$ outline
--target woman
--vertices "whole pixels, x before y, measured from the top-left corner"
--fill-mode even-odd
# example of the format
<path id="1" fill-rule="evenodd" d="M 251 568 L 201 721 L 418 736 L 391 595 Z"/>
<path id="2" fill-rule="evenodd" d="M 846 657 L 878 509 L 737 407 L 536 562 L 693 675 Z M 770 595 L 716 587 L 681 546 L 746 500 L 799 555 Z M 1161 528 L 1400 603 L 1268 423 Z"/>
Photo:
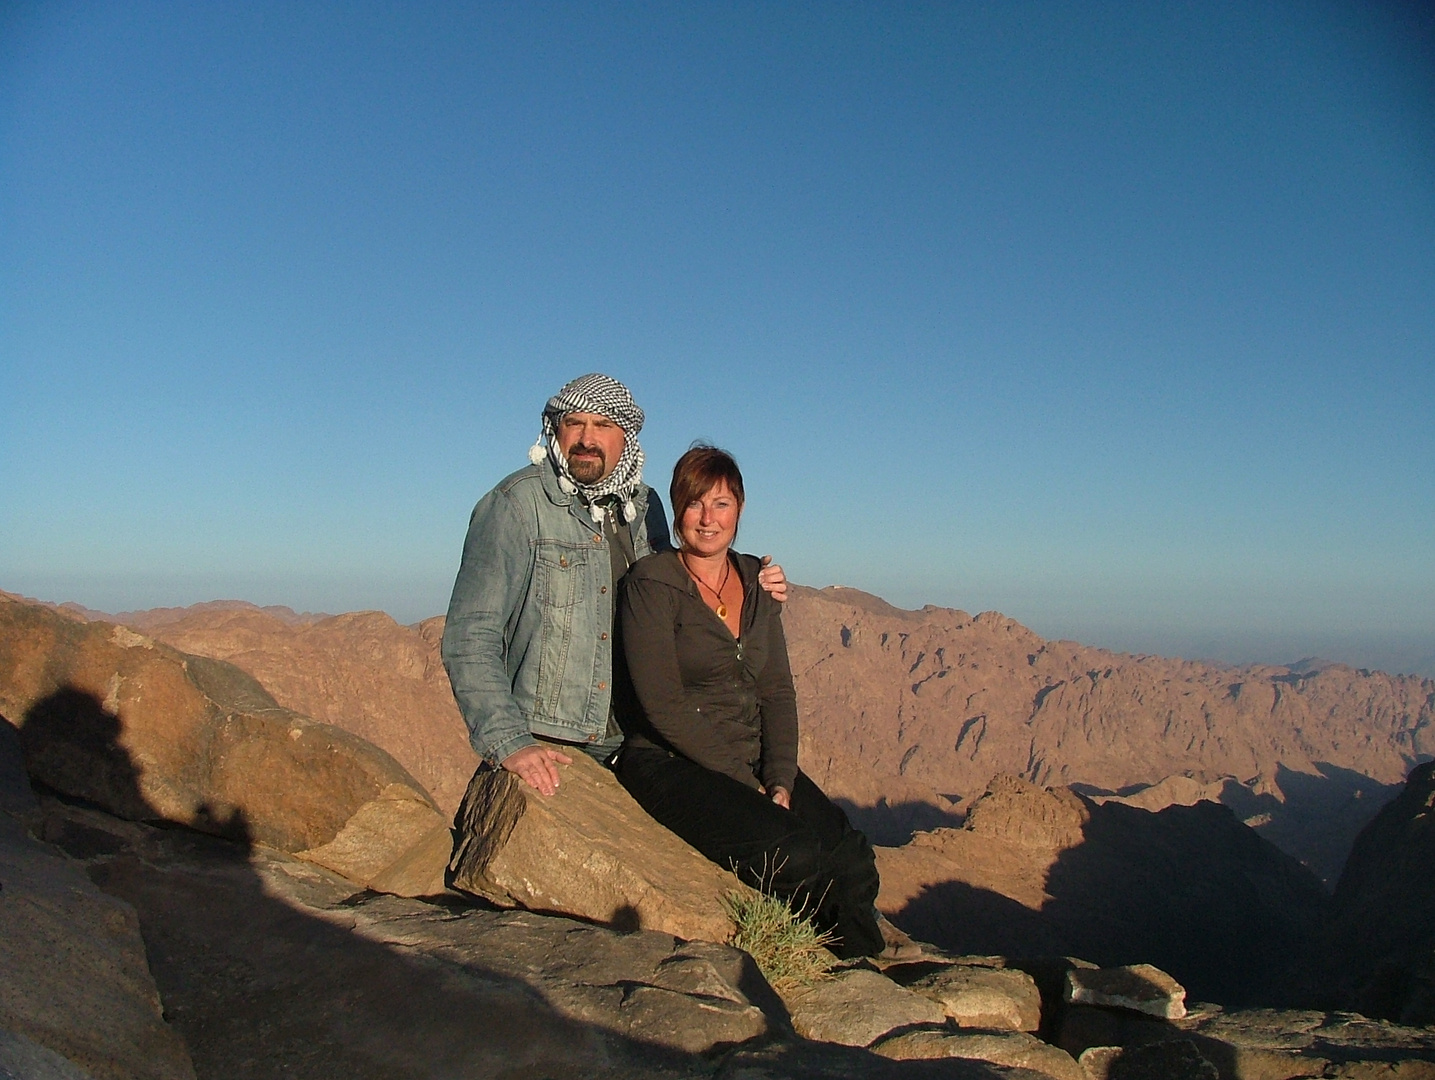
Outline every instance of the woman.
<path id="1" fill-rule="evenodd" d="M 696 446 L 677 461 L 670 489 L 678 548 L 639 559 L 623 580 L 618 619 L 622 648 L 640 709 L 625 722 L 625 742 L 614 769 L 623 785 L 653 817 L 713 861 L 732 868 L 746 883 L 783 898 L 835 937 L 832 948 L 842 958 L 882 954 L 885 941 L 873 906 L 879 885 L 871 844 L 797 766 L 797 712 L 779 605 L 757 586 L 758 558 L 731 551 L 744 501 L 742 477 L 731 455 L 713 447 Z"/>

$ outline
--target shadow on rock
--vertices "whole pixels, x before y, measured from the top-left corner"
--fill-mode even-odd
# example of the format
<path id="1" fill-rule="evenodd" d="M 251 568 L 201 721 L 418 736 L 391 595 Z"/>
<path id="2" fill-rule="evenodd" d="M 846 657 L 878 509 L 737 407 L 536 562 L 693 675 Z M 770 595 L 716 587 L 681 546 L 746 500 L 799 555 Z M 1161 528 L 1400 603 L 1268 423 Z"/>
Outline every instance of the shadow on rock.
<path id="1" fill-rule="evenodd" d="M 848 799 L 838 798 L 833 801 L 842 808 L 854 826 L 863 832 L 873 844 L 894 847 L 908 843 L 915 833 L 942 828 L 956 828 L 962 825 L 964 818 L 959 812 L 945 810 L 931 803 L 918 800 L 889 804 L 885 798 L 879 798 L 874 805 L 860 805 Z"/>
<path id="2" fill-rule="evenodd" d="M 1277 766 L 1275 782 L 1280 794 L 1260 793 L 1229 779 L 1222 790 L 1220 801 L 1267 840 L 1307 865 L 1330 889 L 1338 879 L 1359 833 L 1402 789 L 1402 784 L 1384 784 L 1356 771 L 1326 762 L 1318 762 L 1316 775 Z"/>
<path id="3" fill-rule="evenodd" d="M 135 906 L 167 1020 L 185 1037 L 200 1078 L 494 1076 L 521 1071 L 546 1075 L 628 1075 L 652 1067 L 682 1071 L 681 1057 L 561 1015 L 527 984 L 470 961 L 446 965 L 355 933 L 364 906 L 385 900 L 407 905 L 410 922 L 426 916 L 448 922 L 504 916 L 461 903 L 447 908 L 368 893 L 332 873 L 253 844 L 242 812 L 205 830 L 225 840 L 179 828 L 155 829 L 133 823 L 162 819 L 139 791 L 138 771 L 119 741 L 121 721 L 94 695 L 66 686 L 28 709 L 20 734 L 22 748 L 44 754 L 48 776 L 86 768 L 91 787 L 100 776 L 106 803 L 133 820 L 124 822 L 78 801 L 45 798 L 42 837 L 84 864 L 97 886 Z"/>
<path id="4" fill-rule="evenodd" d="M 122 723 L 93 695 L 67 686 L 36 704 L 24 721 L 50 750 L 72 737 L 71 758 L 103 771 L 106 802 L 131 812 L 128 821 L 82 801 L 46 793 L 37 815 L 41 838 L 68 854 L 104 892 L 133 906 L 168 1023 L 185 1039 L 199 1078 L 378 1080 L 421 1077 L 707 1077 L 752 1066 L 775 1076 L 929 1076 L 933 1063 L 888 1061 L 861 1050 L 793 1043 L 783 1009 L 745 953 L 656 933 L 624 933 L 574 921 L 476 905 L 456 897 L 424 900 L 373 892 L 319 866 L 253 841 L 242 813 L 217 824 L 223 837 L 174 826 L 154 828 L 161 816 L 139 793 L 139 770 L 119 742 Z M 998 1076 L 1000 1071 L 972 1062 L 971 1077 Z"/>
<path id="5" fill-rule="evenodd" d="M 955 881 L 928 886 L 893 919 L 911 934 L 960 953 L 1077 956 L 1105 967 L 1149 962 L 1177 977 L 1195 1000 L 1218 1001 L 1228 1005 L 1296 1005 L 1293 979 L 1304 974 L 1329 901 L 1311 872 L 1243 826 L 1227 808 L 1204 801 L 1193 806 L 1173 806 L 1154 814 L 1115 802 L 1091 807 L 1080 842 L 1060 852 L 1046 877 L 1047 902 L 1037 911 L 991 891 Z"/>

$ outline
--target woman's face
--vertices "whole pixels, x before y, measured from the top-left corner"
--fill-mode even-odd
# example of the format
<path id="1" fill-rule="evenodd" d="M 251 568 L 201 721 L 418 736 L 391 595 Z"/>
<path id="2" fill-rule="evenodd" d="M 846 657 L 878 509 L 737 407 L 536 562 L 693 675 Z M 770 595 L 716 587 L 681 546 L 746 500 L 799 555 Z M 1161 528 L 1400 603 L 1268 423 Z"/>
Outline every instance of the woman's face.
<path id="1" fill-rule="evenodd" d="M 677 524 L 679 538 L 684 549 L 700 556 L 718 555 L 724 552 L 734 540 L 741 511 L 737 498 L 731 493 L 725 480 L 720 480 L 715 486 L 683 509 Z"/>

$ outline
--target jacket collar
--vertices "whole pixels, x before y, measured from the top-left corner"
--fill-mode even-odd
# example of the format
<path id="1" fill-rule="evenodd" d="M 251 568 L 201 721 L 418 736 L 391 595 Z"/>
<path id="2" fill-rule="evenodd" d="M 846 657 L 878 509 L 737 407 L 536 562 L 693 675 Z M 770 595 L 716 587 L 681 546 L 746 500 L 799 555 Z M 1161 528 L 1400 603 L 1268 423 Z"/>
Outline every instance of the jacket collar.
<path id="1" fill-rule="evenodd" d="M 577 496 L 565 493 L 559 485 L 557 470 L 546 460 L 530 467 L 537 471 L 545 493 L 551 503 L 557 506 L 567 507 L 575 517 L 590 528 L 598 531 L 598 526 L 593 520 L 585 504 Z M 638 516 L 632 524 L 635 529 L 643 520 L 646 513 L 648 501 L 648 486 L 642 483 L 634 493 L 633 500 Z"/>

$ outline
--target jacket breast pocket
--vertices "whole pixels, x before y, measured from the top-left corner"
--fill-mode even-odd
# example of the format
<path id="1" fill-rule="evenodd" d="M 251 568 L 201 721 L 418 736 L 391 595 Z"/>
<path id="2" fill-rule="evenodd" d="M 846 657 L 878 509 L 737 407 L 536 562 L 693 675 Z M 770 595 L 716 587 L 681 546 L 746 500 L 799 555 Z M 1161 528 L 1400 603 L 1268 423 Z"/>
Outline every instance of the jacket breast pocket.
<path id="1" fill-rule="evenodd" d="M 541 606 L 550 609 L 568 609 L 576 604 L 586 584 L 589 553 L 582 545 L 550 540 L 538 540 L 534 571 L 536 592 Z"/>

